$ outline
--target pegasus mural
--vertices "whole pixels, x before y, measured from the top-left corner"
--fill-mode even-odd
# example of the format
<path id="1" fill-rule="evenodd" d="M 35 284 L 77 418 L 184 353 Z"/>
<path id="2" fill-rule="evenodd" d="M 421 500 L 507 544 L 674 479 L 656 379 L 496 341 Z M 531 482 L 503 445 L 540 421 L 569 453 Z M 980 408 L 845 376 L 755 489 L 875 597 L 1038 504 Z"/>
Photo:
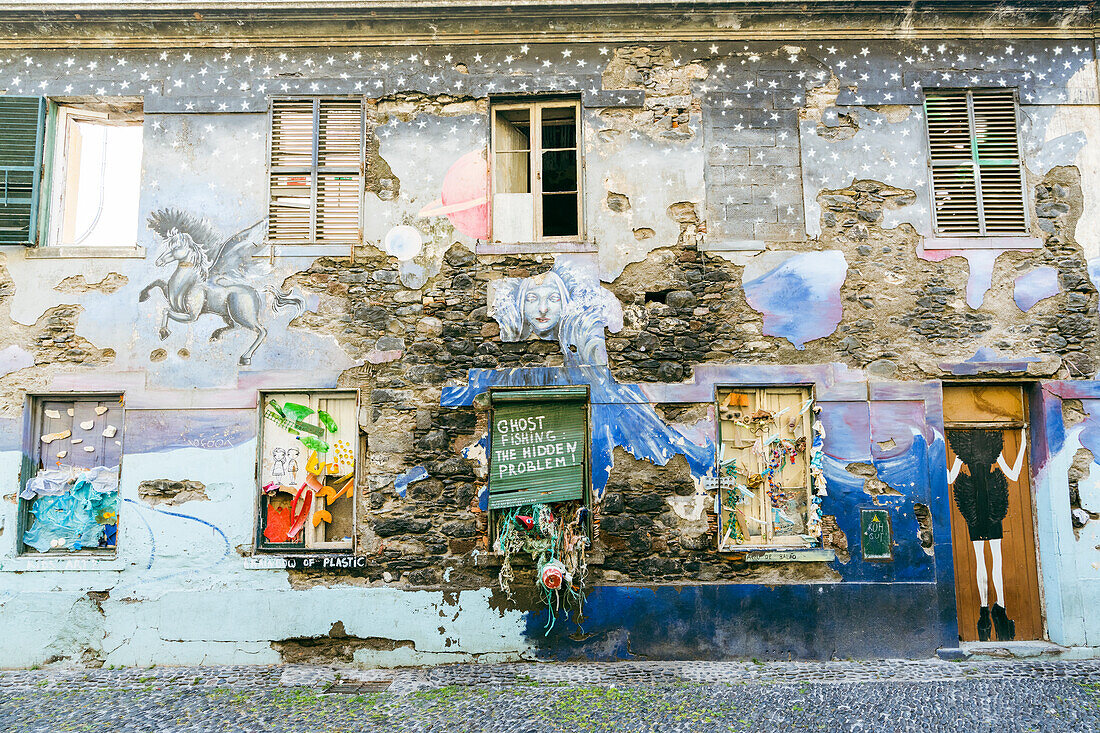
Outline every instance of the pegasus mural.
<path id="1" fill-rule="evenodd" d="M 169 322 L 194 323 L 205 313 L 219 316 L 226 323 L 211 333 L 209 340 L 214 342 L 236 327 L 255 333 L 254 340 L 239 358 L 238 363 L 243 366 L 251 364 L 251 359 L 268 334 L 262 323 L 266 295 L 272 295 L 270 307 L 275 314 L 288 307 L 298 316 L 304 308 L 304 300 L 292 294 L 281 292 L 270 285 L 257 286 L 253 256 L 263 245 L 266 219 L 225 238 L 206 220 L 176 209 L 162 209 L 150 214 L 148 226 L 162 238 L 165 247 L 154 263 L 160 268 L 174 263 L 175 269 L 167 279 L 155 279 L 139 293 L 139 302 L 145 302 L 154 290 L 161 289 L 169 306 L 162 317 L 159 332 L 160 340 L 170 336 Z"/>

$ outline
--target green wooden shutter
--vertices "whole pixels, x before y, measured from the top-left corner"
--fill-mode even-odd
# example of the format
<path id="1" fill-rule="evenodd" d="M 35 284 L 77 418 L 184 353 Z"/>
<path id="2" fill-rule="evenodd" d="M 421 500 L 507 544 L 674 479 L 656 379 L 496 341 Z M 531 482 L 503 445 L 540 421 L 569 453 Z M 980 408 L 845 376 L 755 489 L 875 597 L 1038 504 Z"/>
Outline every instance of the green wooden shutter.
<path id="1" fill-rule="evenodd" d="M 508 390 L 493 393 L 489 491 L 489 508 L 494 509 L 531 504 L 583 499 L 587 481 L 587 391 L 584 387 L 534 390 Z"/>
<path id="2" fill-rule="evenodd" d="M 14 97 L 0 96 L 0 244 L 35 245 L 37 238 L 36 228 L 45 113 L 45 97 Z"/>

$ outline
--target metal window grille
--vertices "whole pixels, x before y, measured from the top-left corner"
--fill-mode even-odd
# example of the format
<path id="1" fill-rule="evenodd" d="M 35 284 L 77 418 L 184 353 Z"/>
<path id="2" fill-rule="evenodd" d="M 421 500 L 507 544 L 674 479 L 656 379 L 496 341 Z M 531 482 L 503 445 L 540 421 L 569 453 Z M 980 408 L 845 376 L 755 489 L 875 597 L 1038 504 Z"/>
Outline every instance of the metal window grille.
<path id="1" fill-rule="evenodd" d="M 361 230 L 360 215 L 364 174 L 364 114 L 362 101 L 358 99 L 289 99 L 273 101 L 271 117 L 269 203 L 269 241 L 278 244 L 354 244 L 359 241 Z"/>
<path id="2" fill-rule="evenodd" d="M 1028 234 L 1027 212 L 1023 193 L 1024 185 L 1019 149 L 1016 95 L 1012 89 L 940 89 L 925 91 L 925 105 L 929 144 L 936 231 L 941 234 L 960 236 L 1018 236 Z"/>

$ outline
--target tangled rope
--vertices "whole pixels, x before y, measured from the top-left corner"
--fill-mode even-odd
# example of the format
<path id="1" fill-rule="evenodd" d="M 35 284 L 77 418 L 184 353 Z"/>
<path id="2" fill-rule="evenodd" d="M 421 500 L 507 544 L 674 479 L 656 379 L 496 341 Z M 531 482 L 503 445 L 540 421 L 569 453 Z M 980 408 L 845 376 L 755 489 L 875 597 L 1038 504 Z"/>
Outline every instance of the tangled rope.
<path id="1" fill-rule="evenodd" d="M 566 604 L 574 604 L 579 612 L 583 603 L 583 591 L 587 573 L 586 551 L 590 543 L 584 524 L 588 511 L 586 507 L 572 503 L 559 504 L 557 516 L 549 505 L 535 504 L 512 508 L 502 513 L 500 519 L 500 529 L 494 548 L 504 556 L 498 576 L 501 588 L 511 598 L 515 577 L 512 561 L 516 552 L 528 553 L 536 564 L 536 582 L 548 610 L 548 621 L 545 628 L 547 635 L 556 622 L 556 612 L 560 612 Z M 572 519 L 567 522 L 565 516 L 572 509 Z"/>

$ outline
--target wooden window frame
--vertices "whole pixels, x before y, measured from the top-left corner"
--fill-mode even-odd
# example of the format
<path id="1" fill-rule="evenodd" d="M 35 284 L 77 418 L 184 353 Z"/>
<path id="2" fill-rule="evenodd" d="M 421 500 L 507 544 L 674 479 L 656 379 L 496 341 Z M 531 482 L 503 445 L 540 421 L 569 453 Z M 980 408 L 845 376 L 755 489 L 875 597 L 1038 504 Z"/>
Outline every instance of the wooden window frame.
<path id="1" fill-rule="evenodd" d="M 330 553 L 354 553 L 357 545 L 358 515 L 358 483 L 362 458 L 365 453 L 364 440 L 358 425 L 358 414 L 361 406 L 359 390 L 346 389 L 299 389 L 286 388 L 258 392 L 258 424 L 255 475 L 255 548 L 258 553 L 284 555 Z M 265 538 L 264 495 L 262 481 L 265 424 L 264 411 L 269 398 L 283 395 L 307 395 L 312 399 L 335 399 L 346 398 L 354 400 L 353 413 L 356 417 L 354 431 L 356 438 L 353 443 L 355 468 L 352 480 L 352 515 L 351 519 L 353 531 L 350 545 L 341 541 L 317 541 L 315 535 L 316 529 L 308 519 L 303 529 L 303 541 L 301 545 L 290 543 L 271 543 Z M 308 456 L 304 449 L 300 457 L 304 469 Z"/>
<path id="2" fill-rule="evenodd" d="M 767 394 L 797 394 L 804 400 L 815 400 L 814 386 L 810 384 L 785 384 L 781 385 L 719 385 L 715 387 L 714 398 L 716 429 L 715 467 L 719 477 L 718 485 L 720 510 L 718 516 L 716 543 L 719 552 L 743 552 L 761 550 L 797 550 L 821 547 L 821 539 L 806 540 L 803 535 L 774 538 L 774 526 L 771 503 L 765 500 L 760 501 L 765 511 L 766 534 L 764 541 L 756 543 L 748 542 L 736 543 L 732 541 L 723 545 L 723 539 L 728 528 L 723 520 L 724 513 L 728 511 L 722 496 L 721 469 L 723 450 L 721 400 L 731 392 L 756 393 L 756 404 L 760 404 L 760 397 Z M 812 475 L 810 467 L 814 434 L 813 425 L 815 418 L 813 409 L 808 409 L 801 416 L 806 443 L 804 456 L 806 501 L 803 522 L 808 525 L 815 499 Z M 766 497 L 766 492 L 761 489 L 761 496 Z"/>
<path id="3" fill-rule="evenodd" d="M 62 248 L 95 253 L 110 249 L 135 249 L 137 245 L 137 233 L 141 227 L 136 225 L 134 241 L 126 241 L 113 245 L 87 245 L 64 241 L 62 230 L 65 224 L 66 194 L 69 188 L 69 178 L 74 170 L 69 147 L 69 125 L 82 121 L 117 126 L 144 127 L 144 111 L 139 119 L 117 119 L 112 122 L 110 113 L 89 107 L 80 101 L 56 101 L 50 98 L 47 103 L 44 164 L 42 175 L 42 191 L 43 205 L 39 207 L 43 215 L 38 223 L 39 239 L 43 248 L 57 249 Z M 111 101 L 135 103 L 131 97 Z M 141 173 L 139 169 L 139 198 Z"/>
<path id="4" fill-rule="evenodd" d="M 30 512 L 35 500 L 19 498 L 28 483 L 37 473 L 42 450 L 41 436 L 44 429 L 44 404 L 51 402 L 118 402 L 121 440 L 123 444 L 119 451 L 119 490 L 121 486 L 122 467 L 124 462 L 126 431 L 126 412 L 123 393 L 118 392 L 96 393 L 44 393 L 28 395 L 24 409 L 23 443 L 18 484 L 15 547 L 17 557 L 38 559 L 59 560 L 74 558 L 109 560 L 118 557 L 118 550 L 122 537 L 117 529 L 115 546 L 110 548 L 90 548 L 54 554 L 50 552 L 41 553 L 23 544 L 23 535 L 30 526 Z M 120 498 L 117 526 L 121 527 L 122 509 Z"/>
<path id="5" fill-rule="evenodd" d="M 1031 248 L 1040 245 L 1030 234 L 1030 215 L 1026 187 L 1026 175 L 1022 160 L 1020 134 L 1020 110 L 1018 90 L 1011 89 L 1016 136 L 1016 158 L 984 159 L 980 157 L 975 136 L 974 92 L 1007 90 L 995 87 L 928 87 L 923 90 L 922 106 L 925 117 L 926 147 L 928 151 L 928 177 L 934 236 L 926 245 L 926 249 L 944 249 Z M 972 233 L 950 232 L 941 229 L 940 212 L 936 201 L 934 169 L 938 167 L 948 168 L 970 165 L 974 174 L 976 203 L 979 231 Z M 933 159 L 931 131 L 928 107 L 928 97 L 939 92 L 965 92 L 970 142 L 969 156 L 937 161 Z M 1023 225 L 1019 232 L 990 234 L 987 229 L 980 168 L 991 165 L 1007 168 L 1015 166 L 1019 177 L 1023 219 Z"/>
<path id="6" fill-rule="evenodd" d="M 489 219 L 490 241 L 495 244 L 513 244 L 518 245 L 585 241 L 584 196 L 584 169 L 582 110 L 581 100 L 576 97 L 541 97 L 537 99 L 523 100 L 512 98 L 490 102 L 490 144 L 489 165 L 490 215 Z M 493 212 L 496 192 L 497 149 L 498 145 L 496 127 L 497 112 L 510 110 L 529 110 L 531 131 L 528 154 L 534 222 L 532 242 L 499 242 L 493 229 L 494 219 Z M 573 108 L 574 112 L 577 191 L 577 235 L 547 236 L 543 235 L 542 174 L 542 153 L 547 151 L 542 146 L 542 111 L 547 108 Z M 568 150 L 568 148 L 553 148 L 552 150 Z"/>
<path id="7" fill-rule="evenodd" d="M 359 96 L 323 95 L 304 96 L 272 96 L 268 111 L 268 138 L 266 154 L 266 192 L 268 223 L 267 244 L 276 247 L 308 247 L 347 246 L 349 250 L 363 241 L 365 184 L 366 178 L 366 132 L 367 118 L 364 98 Z M 359 102 L 361 114 L 359 142 L 359 161 L 357 166 L 319 166 L 320 118 L 320 103 L 327 100 Z M 319 197 L 319 179 L 322 174 L 352 174 L 358 176 L 357 206 L 357 233 L 351 241 L 317 240 L 317 221 Z M 270 227 L 272 219 L 272 179 L 275 174 L 306 175 L 310 178 L 309 236 L 307 240 L 278 240 L 272 238 Z M 311 162 L 309 166 L 275 166 L 272 161 L 276 107 L 281 102 L 311 102 L 313 109 Z"/>

